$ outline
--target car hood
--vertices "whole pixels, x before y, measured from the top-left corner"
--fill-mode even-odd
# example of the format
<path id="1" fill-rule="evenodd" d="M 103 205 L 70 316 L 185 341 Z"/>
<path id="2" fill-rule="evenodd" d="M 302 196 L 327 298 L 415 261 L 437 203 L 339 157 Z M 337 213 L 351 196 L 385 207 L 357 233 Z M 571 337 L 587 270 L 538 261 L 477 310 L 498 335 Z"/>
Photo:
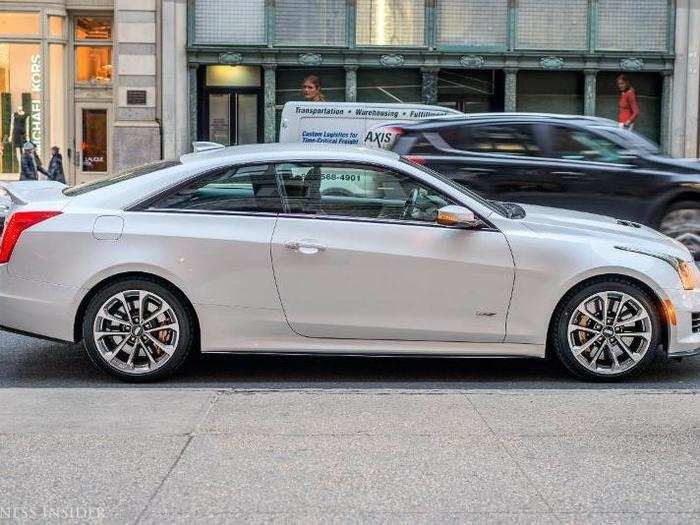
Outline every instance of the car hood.
<path id="1" fill-rule="evenodd" d="M 536 232 L 542 232 L 556 230 L 580 236 L 612 242 L 617 246 L 629 248 L 637 248 L 671 255 L 687 260 L 693 260 L 687 248 L 677 241 L 650 228 L 633 222 L 595 214 L 542 206 L 520 204 L 527 214 L 522 220 L 527 227 Z"/>

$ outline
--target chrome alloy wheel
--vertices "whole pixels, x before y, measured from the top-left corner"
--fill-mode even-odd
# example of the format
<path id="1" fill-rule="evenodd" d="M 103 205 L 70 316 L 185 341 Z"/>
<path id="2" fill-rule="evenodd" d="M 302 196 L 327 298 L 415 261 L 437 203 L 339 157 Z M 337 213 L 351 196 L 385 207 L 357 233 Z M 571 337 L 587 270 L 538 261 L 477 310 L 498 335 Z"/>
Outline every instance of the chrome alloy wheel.
<path id="1" fill-rule="evenodd" d="M 108 365 L 118 370 L 132 374 L 140 374 L 154 371 L 164 365 L 171 357 L 177 346 L 180 334 L 180 326 L 173 308 L 162 298 L 152 292 L 141 290 L 127 290 L 114 295 L 104 302 L 98 311 L 93 324 L 93 340 L 101 356 Z"/>
<path id="2" fill-rule="evenodd" d="M 568 320 L 568 342 L 576 360 L 589 370 L 597 374 L 612 375 L 622 373 L 634 367 L 646 354 L 653 336 L 653 329 L 649 313 L 641 303 L 630 295 L 617 291 L 602 291 L 594 294 L 583 300 L 576 308 Z"/>
<path id="3" fill-rule="evenodd" d="M 663 218 L 659 227 L 659 231 L 670 237 L 674 238 L 686 246 L 694 256 L 696 260 L 700 257 L 700 208 L 683 208 L 671 211 Z"/>

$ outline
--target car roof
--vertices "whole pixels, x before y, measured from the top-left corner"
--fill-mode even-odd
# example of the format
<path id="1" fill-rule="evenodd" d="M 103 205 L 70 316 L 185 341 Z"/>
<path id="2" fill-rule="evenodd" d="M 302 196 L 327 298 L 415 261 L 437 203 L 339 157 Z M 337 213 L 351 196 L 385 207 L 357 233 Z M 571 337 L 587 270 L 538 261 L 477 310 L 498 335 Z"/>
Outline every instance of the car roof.
<path id="1" fill-rule="evenodd" d="M 330 157 L 336 160 L 385 160 L 399 160 L 399 155 L 390 151 L 359 146 L 313 143 L 309 144 L 299 143 L 268 143 L 225 147 L 182 155 L 180 159 L 183 164 L 192 162 L 207 161 L 217 162 L 222 161 L 231 161 L 235 163 L 268 161 L 319 160 Z"/>
<path id="2" fill-rule="evenodd" d="M 575 123 L 581 125 L 616 126 L 616 122 L 606 118 L 582 115 L 574 115 L 543 113 L 513 112 L 501 112 L 497 113 L 475 113 L 456 116 L 446 116 L 429 118 L 417 122 L 404 124 L 401 127 L 408 129 L 422 129 L 445 126 L 490 122 L 558 122 Z"/>

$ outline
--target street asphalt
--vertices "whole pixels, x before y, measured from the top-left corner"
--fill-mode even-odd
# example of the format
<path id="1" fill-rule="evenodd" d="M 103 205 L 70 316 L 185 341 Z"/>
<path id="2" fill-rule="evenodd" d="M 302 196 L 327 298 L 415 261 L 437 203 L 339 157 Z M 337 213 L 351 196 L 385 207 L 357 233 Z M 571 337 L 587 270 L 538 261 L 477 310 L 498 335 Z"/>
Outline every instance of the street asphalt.
<path id="1" fill-rule="evenodd" d="M 700 523 L 700 358 L 656 364 L 640 378 L 620 384 L 592 384 L 575 381 L 553 363 L 538 360 L 239 356 L 202 356 L 171 381 L 147 385 L 125 385 L 96 371 L 79 345 L 63 345 L 0 332 L 0 523 L 13 521 L 138 523 L 329 522 L 648 523 Z"/>

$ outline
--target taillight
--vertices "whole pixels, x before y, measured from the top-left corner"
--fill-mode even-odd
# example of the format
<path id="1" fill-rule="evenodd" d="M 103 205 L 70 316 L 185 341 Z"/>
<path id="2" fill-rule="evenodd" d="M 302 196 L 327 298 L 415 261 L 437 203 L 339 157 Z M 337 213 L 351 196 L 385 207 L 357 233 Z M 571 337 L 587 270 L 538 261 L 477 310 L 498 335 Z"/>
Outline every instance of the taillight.
<path id="1" fill-rule="evenodd" d="M 427 161 L 425 157 L 420 156 L 416 155 L 406 155 L 402 157 L 404 158 L 410 162 L 421 165 L 426 165 Z"/>
<path id="2" fill-rule="evenodd" d="M 61 214 L 59 211 L 30 211 L 24 212 L 20 211 L 12 214 L 6 223 L 0 243 L 0 263 L 7 263 L 9 260 L 22 232 L 27 229 L 45 220 Z"/>

